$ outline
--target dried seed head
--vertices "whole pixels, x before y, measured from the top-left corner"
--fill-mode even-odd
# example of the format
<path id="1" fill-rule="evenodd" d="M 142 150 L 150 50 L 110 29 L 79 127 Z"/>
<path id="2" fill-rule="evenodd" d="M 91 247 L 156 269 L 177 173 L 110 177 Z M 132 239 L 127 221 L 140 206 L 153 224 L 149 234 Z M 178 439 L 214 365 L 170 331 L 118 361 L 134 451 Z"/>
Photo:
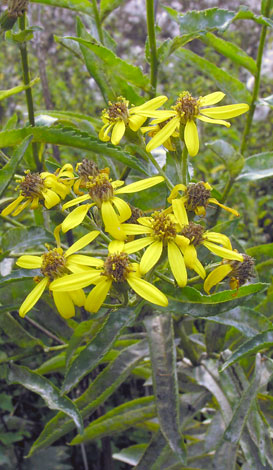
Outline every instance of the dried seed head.
<path id="1" fill-rule="evenodd" d="M 110 180 L 107 174 L 103 172 L 94 177 L 89 178 L 90 182 L 86 184 L 87 187 L 90 195 L 92 199 L 98 206 L 99 207 L 101 207 L 102 202 L 108 201 L 113 197 L 114 193 Z"/>
<path id="2" fill-rule="evenodd" d="M 39 173 L 32 173 L 28 171 L 27 170 L 26 175 L 20 183 L 19 186 L 21 190 L 22 196 L 29 198 L 34 198 L 41 197 L 42 195 L 42 190 L 44 189 L 45 183 L 44 185 L 44 180 L 40 177 Z"/>
<path id="3" fill-rule="evenodd" d="M 131 216 L 125 223 L 132 224 L 138 224 L 138 220 L 139 218 L 144 216 L 144 212 L 140 209 L 129 204 L 130 208 L 132 213 Z"/>
<path id="4" fill-rule="evenodd" d="M 126 253 L 119 253 L 115 254 L 109 254 L 104 264 L 104 271 L 102 274 L 113 279 L 116 282 L 122 282 L 126 281 L 131 270 L 130 265 L 129 258 Z"/>
<path id="5" fill-rule="evenodd" d="M 189 239 L 191 244 L 195 246 L 199 245 L 203 240 L 203 235 L 205 230 L 201 225 L 193 223 L 194 222 L 189 222 L 189 224 L 182 228 L 181 234 Z"/>
<path id="6" fill-rule="evenodd" d="M 254 264 L 255 266 L 254 260 L 251 256 L 244 254 L 243 255 L 244 260 L 243 262 L 237 261 L 230 261 L 228 262 L 232 267 L 233 268 L 230 274 L 231 279 L 230 284 L 232 288 L 239 287 L 246 283 L 250 278 L 254 277 Z"/>
<path id="7" fill-rule="evenodd" d="M 18 17 L 22 16 L 27 9 L 28 4 L 28 0 L 9 0 L 8 3 L 8 13 L 10 17 L 18 18 Z"/>
<path id="8" fill-rule="evenodd" d="M 202 207 L 206 208 L 208 204 L 208 201 L 211 196 L 211 191 L 204 186 L 206 185 L 202 182 L 197 182 L 199 183 L 189 184 L 187 187 L 185 194 L 187 198 L 185 205 L 186 208 L 191 211 L 195 211 L 198 207 Z"/>
<path id="9" fill-rule="evenodd" d="M 82 162 L 77 164 L 76 170 L 79 176 L 84 182 L 88 182 L 90 176 L 93 177 L 98 175 L 99 174 L 99 170 L 96 164 L 91 160 L 85 159 L 84 158 Z"/>

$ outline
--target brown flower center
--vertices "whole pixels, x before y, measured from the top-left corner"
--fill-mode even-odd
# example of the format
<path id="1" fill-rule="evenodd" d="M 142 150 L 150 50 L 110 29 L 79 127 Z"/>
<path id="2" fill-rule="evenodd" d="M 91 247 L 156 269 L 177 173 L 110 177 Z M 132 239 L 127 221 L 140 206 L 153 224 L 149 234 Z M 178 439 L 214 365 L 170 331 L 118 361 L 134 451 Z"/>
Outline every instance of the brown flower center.
<path id="1" fill-rule="evenodd" d="M 192 96 L 187 90 L 179 95 L 179 97 L 176 102 L 176 104 L 173 108 L 179 115 L 181 119 L 182 124 L 186 124 L 186 122 L 195 118 L 199 113 L 199 100 L 193 97 Z"/>
<path id="2" fill-rule="evenodd" d="M 44 188 L 44 180 L 40 177 L 39 173 L 33 173 L 27 172 L 26 175 L 20 183 L 20 186 L 19 184 L 21 190 L 22 196 L 29 198 L 34 198 L 41 197 L 42 195 L 42 191 Z"/>
<path id="3" fill-rule="evenodd" d="M 182 228 L 181 234 L 189 239 L 191 244 L 195 246 L 199 245 L 203 240 L 203 235 L 205 230 L 201 225 L 193 223 L 194 222 L 189 222 L 189 224 Z"/>
<path id="4" fill-rule="evenodd" d="M 138 220 L 139 218 L 144 216 L 144 212 L 140 209 L 129 204 L 131 211 L 131 217 L 124 223 L 133 224 L 138 224 Z"/>
<path id="5" fill-rule="evenodd" d="M 152 223 L 152 227 L 154 232 L 154 236 L 160 240 L 164 241 L 170 239 L 175 238 L 177 234 L 176 230 L 176 226 L 168 214 L 166 214 L 163 212 L 154 212 L 152 215 L 153 220 Z"/>
<path id="6" fill-rule="evenodd" d="M 233 269 L 230 274 L 230 276 L 234 278 L 238 281 L 238 285 L 241 286 L 246 282 L 252 277 L 254 277 L 254 261 L 252 257 L 248 255 L 244 254 L 243 255 L 244 261 L 242 262 L 234 260 L 235 261 L 229 261 L 229 263 L 232 267 Z"/>
<path id="7" fill-rule="evenodd" d="M 131 270 L 130 268 L 130 264 L 128 256 L 126 253 L 120 253 L 116 254 L 109 254 L 104 264 L 104 271 L 102 274 L 113 279 L 116 282 L 122 282 L 126 280 Z"/>
<path id="8" fill-rule="evenodd" d="M 185 204 L 186 208 L 191 211 L 195 211 L 196 208 L 201 206 L 206 208 L 208 204 L 208 199 L 209 199 L 211 195 L 211 191 L 205 187 L 204 183 L 202 182 L 198 182 L 200 183 L 191 184 L 187 186 L 186 193 L 187 200 Z"/>
<path id="9" fill-rule="evenodd" d="M 98 175 L 99 174 L 99 170 L 96 164 L 92 160 L 84 159 L 83 160 L 83 161 L 77 165 L 77 172 L 80 178 L 85 182 L 89 181 L 89 176 L 93 177 Z"/>
<path id="10" fill-rule="evenodd" d="M 50 278 L 48 279 L 53 280 L 67 273 L 66 264 L 66 260 L 62 253 L 62 249 L 55 248 L 42 255 L 42 263 L 41 272 L 44 276 Z"/>
<path id="11" fill-rule="evenodd" d="M 108 110 L 103 111 L 103 115 L 107 117 L 110 122 L 115 122 L 119 120 L 123 120 L 126 125 L 128 124 L 129 113 L 128 110 L 128 101 L 126 100 L 122 97 L 118 97 L 117 99 L 118 101 L 114 103 L 110 102 L 109 101 L 109 106 Z"/>
<path id="12" fill-rule="evenodd" d="M 113 196 L 114 195 L 114 191 L 108 176 L 106 173 L 100 173 L 99 175 L 90 178 L 90 182 L 86 185 L 88 189 L 90 195 L 93 200 L 98 206 L 99 207 L 101 207 L 102 202 L 109 201 Z"/>

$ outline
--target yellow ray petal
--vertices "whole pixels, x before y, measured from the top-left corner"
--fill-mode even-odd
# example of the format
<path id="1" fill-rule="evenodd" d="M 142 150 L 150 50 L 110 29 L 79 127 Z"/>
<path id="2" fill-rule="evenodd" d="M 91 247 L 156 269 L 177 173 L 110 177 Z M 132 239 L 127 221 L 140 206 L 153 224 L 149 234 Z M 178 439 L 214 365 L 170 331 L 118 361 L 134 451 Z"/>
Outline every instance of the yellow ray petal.
<path id="1" fill-rule="evenodd" d="M 232 250 L 232 246 L 230 240 L 226 235 L 216 232 L 205 232 L 204 237 L 204 239 L 210 241 L 214 243 L 217 243 L 222 245 L 229 250 Z"/>
<path id="2" fill-rule="evenodd" d="M 87 270 L 89 271 L 64 276 L 51 282 L 50 287 L 49 285 L 50 290 L 55 291 L 61 292 L 68 291 L 66 292 L 77 290 L 88 286 L 97 282 L 101 277 L 101 270 L 91 270 Z"/>
<path id="3" fill-rule="evenodd" d="M 234 209 L 228 207 L 218 202 L 217 199 L 213 198 L 209 198 L 208 200 L 209 204 L 211 202 L 217 205 L 227 211 L 230 212 L 236 216 L 239 216 L 239 213 Z"/>
<path id="4" fill-rule="evenodd" d="M 108 246 L 108 250 L 110 254 L 117 253 L 119 253 L 123 251 L 124 247 L 124 242 L 121 240 L 114 240 L 110 242 Z"/>
<path id="5" fill-rule="evenodd" d="M 78 254 L 74 255 L 71 255 L 67 261 L 66 265 L 69 269 L 70 265 L 70 263 L 75 264 L 87 266 L 96 267 L 102 267 L 104 264 L 105 263 L 101 260 L 97 258 L 92 258 L 94 257 Z"/>
<path id="6" fill-rule="evenodd" d="M 177 116 L 175 116 L 150 140 L 146 147 L 147 152 L 150 152 L 164 143 L 173 133 L 176 129 L 176 128 L 180 126 L 180 118 Z"/>
<path id="7" fill-rule="evenodd" d="M 141 238 L 125 244 L 124 247 L 124 252 L 128 254 L 131 254 L 136 252 L 144 248 L 154 242 L 154 238 L 152 237 L 144 237 L 146 238 Z"/>
<path id="8" fill-rule="evenodd" d="M 65 253 L 65 257 L 67 257 L 76 252 L 79 251 L 90 243 L 98 236 L 100 232 L 98 231 L 91 231 L 91 232 L 87 234 L 82 237 L 69 247 L 67 251 Z"/>
<path id="9" fill-rule="evenodd" d="M 89 266 L 77 264 L 70 261 L 70 259 L 69 259 L 66 264 L 66 267 L 69 269 L 70 273 L 79 273 L 86 272 L 86 271 L 90 272 L 90 268 Z"/>
<path id="10" fill-rule="evenodd" d="M 85 309 L 90 312 L 95 313 L 97 312 L 103 303 L 111 287 L 112 283 L 112 279 L 103 276 L 103 278 L 92 290 L 87 297 L 85 304 Z"/>
<path id="11" fill-rule="evenodd" d="M 109 135 L 108 135 L 110 131 L 114 125 L 116 123 L 111 123 L 109 126 L 108 120 L 100 130 L 99 135 L 100 140 L 104 141 L 105 142 L 109 141 L 110 139 Z"/>
<path id="12" fill-rule="evenodd" d="M 162 241 L 154 241 L 147 249 L 144 254 L 141 260 L 140 265 L 140 270 L 141 274 L 146 274 L 158 261 L 162 253 L 163 248 L 163 244 Z"/>
<path id="13" fill-rule="evenodd" d="M 203 241 L 202 244 L 208 248 L 211 252 L 223 258 L 231 260 L 237 260 L 242 262 L 244 260 L 242 255 L 234 251 L 219 246 L 207 241 Z"/>
<path id="14" fill-rule="evenodd" d="M 167 200 L 170 204 L 172 200 L 176 198 L 180 190 L 181 191 L 186 191 L 187 187 L 183 184 L 179 184 L 175 185 L 170 194 Z"/>
<path id="15" fill-rule="evenodd" d="M 69 230 L 81 224 L 81 223 L 84 219 L 88 211 L 93 204 L 84 204 L 74 209 L 64 220 L 62 224 L 62 231 L 65 233 Z"/>
<path id="16" fill-rule="evenodd" d="M 168 244 L 168 258 L 171 269 L 172 272 L 176 280 L 177 284 L 181 287 L 182 287 L 186 286 L 187 282 L 187 273 L 185 265 L 184 259 L 180 250 L 175 243 L 170 241 Z"/>
<path id="17" fill-rule="evenodd" d="M 182 200 L 183 199 L 173 199 L 172 201 L 172 205 L 173 211 L 178 223 L 179 223 L 181 227 L 188 225 L 188 218 L 187 214 L 186 209 Z"/>
<path id="18" fill-rule="evenodd" d="M 119 120 L 121 121 L 116 122 L 113 128 L 111 136 L 111 141 L 113 145 L 118 145 L 120 141 L 124 135 L 125 131 L 125 124 L 123 120 Z"/>
<path id="19" fill-rule="evenodd" d="M 19 316 L 24 317 L 32 308 L 38 301 L 39 300 L 48 284 L 48 278 L 45 278 L 40 281 L 28 295 L 20 307 L 19 312 Z"/>
<path id="20" fill-rule="evenodd" d="M 215 124 L 223 125 L 228 128 L 232 125 L 227 121 L 217 119 L 213 119 L 208 117 L 202 116 L 201 114 L 197 116 L 197 120 L 198 119 L 204 122 Z"/>
<path id="21" fill-rule="evenodd" d="M 140 296 L 151 303 L 165 307 L 169 304 L 166 296 L 158 289 L 153 285 L 137 276 L 135 273 L 130 273 L 127 281 L 131 288 Z"/>
<path id="22" fill-rule="evenodd" d="M 160 95 L 146 102 L 141 105 L 137 106 L 131 108 L 129 112 L 132 114 L 136 113 L 140 110 L 154 110 L 156 109 L 166 102 L 168 99 L 166 96 L 162 95 Z"/>
<path id="23" fill-rule="evenodd" d="M 147 227 L 152 227 L 153 223 L 153 218 L 149 217 L 142 217 L 138 218 L 138 220 L 139 224 L 143 225 Z"/>
<path id="24" fill-rule="evenodd" d="M 135 224 L 128 224 L 124 223 L 126 224 L 122 224 L 122 229 L 126 235 L 139 235 L 143 234 L 150 233 L 153 231 L 151 227 Z"/>
<path id="25" fill-rule="evenodd" d="M 122 194 L 126 193 L 126 194 L 138 192 L 154 186 L 164 181 L 164 178 L 161 176 L 156 176 L 154 177 L 146 178 L 128 185 L 115 191 L 115 194 Z"/>
<path id="26" fill-rule="evenodd" d="M 186 249 L 186 247 L 190 244 L 190 240 L 186 237 L 182 235 L 176 235 L 175 239 L 175 243 L 182 249 L 182 251 Z"/>
<path id="27" fill-rule="evenodd" d="M 17 207 L 24 199 L 24 196 L 19 195 L 12 203 L 11 203 L 4 209 L 2 210 L 1 214 L 3 217 L 7 216 L 13 212 Z"/>
<path id="28" fill-rule="evenodd" d="M 84 306 L 86 299 L 86 297 L 84 291 L 81 289 L 80 289 L 73 291 L 69 292 L 69 296 L 70 296 L 74 304 L 75 305 L 80 307 Z"/>
<path id="29" fill-rule="evenodd" d="M 224 98 L 225 94 L 219 91 L 217 91 L 209 94 L 203 97 L 200 97 L 199 100 L 200 106 L 208 106 L 213 105 L 219 102 Z"/>
<path id="30" fill-rule="evenodd" d="M 134 131 L 134 132 L 138 131 L 138 130 L 146 120 L 148 118 L 146 117 L 135 115 L 129 117 L 129 125 L 130 129 Z"/>
<path id="31" fill-rule="evenodd" d="M 217 119 L 227 119 L 235 117 L 240 115 L 248 111 L 249 110 L 249 106 L 248 105 L 244 103 L 239 103 L 241 104 L 235 104 L 217 107 L 209 108 L 202 109 L 201 111 L 203 115 Z"/>
<path id="32" fill-rule="evenodd" d="M 68 293 L 60 292 L 53 292 L 53 296 L 54 302 L 58 311 L 63 318 L 68 319 L 74 316 L 75 316 L 75 309 L 74 304 L 71 297 L 70 297 Z"/>
<path id="33" fill-rule="evenodd" d="M 31 209 L 36 209 L 39 205 L 39 199 L 37 198 L 34 200 L 38 202 L 37 203 L 34 208 L 33 200 L 32 202 L 31 199 L 28 199 L 21 204 L 16 208 L 12 214 L 12 216 L 16 216 L 20 214 L 23 210 L 31 204 Z"/>
<path id="34" fill-rule="evenodd" d="M 119 219 L 121 223 L 122 223 L 131 217 L 132 213 L 132 212 L 129 205 L 125 201 L 120 198 L 116 197 L 115 196 L 112 200 L 113 203 L 117 209 L 119 213 Z"/>
<path id="35" fill-rule="evenodd" d="M 195 271 L 201 278 L 205 278 L 206 277 L 206 273 L 204 268 L 200 262 L 197 257 L 197 253 L 196 249 L 193 245 L 189 245 L 186 249 L 184 253 L 184 259 L 186 266 L 187 266 Z"/>
<path id="36" fill-rule="evenodd" d="M 113 237 L 114 238 L 118 240 L 124 240 L 126 236 L 122 229 L 121 224 L 117 215 L 110 201 L 103 201 L 102 204 L 101 208 L 102 218 L 105 225 L 105 231 L 110 233 Z"/>
<path id="37" fill-rule="evenodd" d="M 41 268 L 42 264 L 42 258 L 38 256 L 28 255 L 24 255 L 20 257 L 19 257 L 16 263 L 17 266 L 27 269 L 34 269 Z"/>
<path id="38" fill-rule="evenodd" d="M 85 194 L 85 195 L 79 197 L 67 202 L 68 203 L 63 204 L 62 209 L 63 210 L 67 209 L 68 208 L 73 207 L 75 205 L 79 204 L 88 200 L 92 198 L 90 196 L 89 194 Z"/>
<path id="39" fill-rule="evenodd" d="M 216 285 L 222 281 L 232 270 L 232 267 L 228 264 L 224 264 L 220 266 L 219 266 L 212 271 L 207 277 L 204 282 L 204 289 L 207 294 L 210 294 L 210 290 Z"/>
<path id="40" fill-rule="evenodd" d="M 56 205 L 60 202 L 60 198 L 55 192 L 50 189 L 46 189 L 42 191 L 43 196 L 45 200 L 45 206 L 48 210 L 49 209 Z"/>
<path id="41" fill-rule="evenodd" d="M 193 157 L 198 153 L 199 149 L 199 140 L 197 127 L 194 121 L 192 119 L 191 121 L 187 121 L 185 128 L 184 133 L 185 144 L 188 150 L 189 155 Z"/>

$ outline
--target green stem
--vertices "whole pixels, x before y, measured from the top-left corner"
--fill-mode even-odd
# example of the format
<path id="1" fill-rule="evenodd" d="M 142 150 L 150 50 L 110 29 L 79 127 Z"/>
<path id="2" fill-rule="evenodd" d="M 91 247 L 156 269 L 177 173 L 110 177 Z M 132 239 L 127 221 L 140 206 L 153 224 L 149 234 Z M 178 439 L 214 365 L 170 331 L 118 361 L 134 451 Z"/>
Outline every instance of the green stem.
<path id="1" fill-rule="evenodd" d="M 223 204 L 226 200 L 233 185 L 235 181 L 235 179 L 231 177 L 230 176 L 227 182 L 220 202 Z M 219 206 L 217 206 L 217 208 L 211 222 L 210 227 L 214 226 L 216 224 L 219 217 L 221 211 L 221 207 Z"/>
<path id="2" fill-rule="evenodd" d="M 49 337 L 54 340 L 58 343 L 63 345 L 67 344 L 66 343 L 48 330 L 39 324 L 28 316 L 26 316 L 25 319 L 27 321 L 35 327 L 41 331 Z"/>
<path id="3" fill-rule="evenodd" d="M 8 221 L 8 222 L 16 227 L 23 228 L 25 228 L 25 226 L 11 217 L 7 216 L 3 217 L 4 216 L 0 216 L 5 220 Z"/>
<path id="4" fill-rule="evenodd" d="M 26 42 L 20 43 L 21 64 L 22 66 L 23 81 L 25 85 L 28 85 L 30 81 L 30 78 L 28 62 L 28 56 Z M 26 99 L 28 111 L 29 122 L 34 128 L 35 124 L 34 109 L 33 103 L 32 92 L 31 87 L 25 90 Z M 32 147 L 33 155 L 37 170 L 39 173 L 42 169 L 42 163 L 39 159 L 37 143 L 32 143 Z M 19 25 L 22 32 L 25 28 L 25 12 L 19 19 Z"/>
<path id="5" fill-rule="evenodd" d="M 170 191 L 172 190 L 174 186 L 164 171 L 160 166 L 156 160 L 151 153 L 146 152 L 146 154 L 148 157 L 148 158 L 153 164 L 157 170 L 160 175 L 164 177 L 166 183 Z"/>
<path id="6" fill-rule="evenodd" d="M 156 92 L 157 82 L 158 64 L 157 55 L 156 41 L 155 30 L 155 25 L 154 4 L 154 0 L 146 0 L 147 27 L 149 47 L 150 51 L 150 80 L 152 89 L 151 92 L 151 97 L 155 96 Z"/>
<path id="7" fill-rule="evenodd" d="M 183 147 L 182 154 L 182 163 L 181 161 L 182 169 L 182 183 L 185 185 L 187 185 L 188 179 L 188 153 L 186 145 L 185 146 L 185 142 Z"/>
<path id="8" fill-rule="evenodd" d="M 103 31 L 102 29 L 100 20 L 99 13 L 97 5 L 97 0 L 92 0 L 92 4 L 94 16 L 98 33 L 99 37 L 100 40 L 103 45 L 104 43 Z"/>
<path id="9" fill-rule="evenodd" d="M 263 53 L 267 31 L 267 26 L 263 25 L 262 27 L 259 45 L 258 49 L 256 62 L 257 70 L 255 76 L 254 86 L 252 96 L 250 107 L 247 117 L 246 123 L 243 134 L 241 146 L 240 150 L 242 154 L 244 154 L 249 136 L 253 120 L 253 116 L 255 111 L 260 85 L 261 69 Z M 264 16 L 268 17 L 270 10 L 271 0 L 267 0 L 264 10 Z"/>

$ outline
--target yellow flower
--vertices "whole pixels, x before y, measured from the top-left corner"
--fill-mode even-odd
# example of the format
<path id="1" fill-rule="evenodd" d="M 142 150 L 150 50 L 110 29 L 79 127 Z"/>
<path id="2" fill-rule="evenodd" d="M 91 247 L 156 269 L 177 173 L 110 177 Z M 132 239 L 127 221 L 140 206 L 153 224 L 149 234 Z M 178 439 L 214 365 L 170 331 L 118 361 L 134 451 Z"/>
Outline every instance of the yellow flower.
<path id="1" fill-rule="evenodd" d="M 113 103 L 109 102 L 109 108 L 101 113 L 104 124 L 99 133 L 99 137 L 102 141 L 106 142 L 110 140 L 109 134 L 111 131 L 111 143 L 117 146 L 125 133 L 127 125 L 131 130 L 136 131 L 140 128 L 148 116 L 139 115 L 139 111 L 146 113 L 150 111 L 154 111 L 164 103 L 168 98 L 164 96 L 159 96 L 139 106 L 134 106 L 129 109 L 129 101 L 122 97 L 117 97 L 117 102 Z"/>
<path id="2" fill-rule="evenodd" d="M 26 207 L 30 206 L 31 209 L 37 209 L 40 202 L 48 209 L 49 209 L 56 205 L 69 194 L 73 181 L 70 179 L 74 177 L 72 165 L 66 164 L 54 174 L 48 172 L 36 173 L 31 173 L 28 169 L 25 175 L 19 183 L 20 195 L 0 213 L 2 216 L 6 216 L 10 214 L 15 217 L 22 212 Z"/>
<path id="3" fill-rule="evenodd" d="M 187 283 L 187 273 L 184 260 L 183 253 L 190 241 L 182 235 L 179 235 L 180 228 L 172 214 L 167 214 L 163 211 L 161 212 L 154 212 L 151 217 L 142 217 L 138 219 L 138 225 L 134 224 L 123 224 L 122 228 L 127 235 L 147 235 L 146 237 L 135 240 L 125 244 L 124 251 L 129 254 L 136 252 L 148 246 L 148 247 L 141 259 L 140 264 L 140 273 L 145 274 L 156 265 L 166 250 L 171 269 L 177 283 L 180 287 L 184 287 Z"/>
<path id="4" fill-rule="evenodd" d="M 145 126 L 147 127 L 141 127 L 141 132 L 144 133 L 148 132 L 149 137 L 153 137 L 156 136 L 159 131 L 165 127 L 165 126 L 169 121 L 168 119 L 167 121 L 159 123 L 155 125 Z M 171 151 L 175 151 L 176 149 L 172 142 L 172 138 L 178 138 L 180 133 L 175 130 L 162 144 L 167 150 Z"/>
<path id="5" fill-rule="evenodd" d="M 189 222 L 189 224 L 184 226 L 181 231 L 181 234 L 188 239 L 190 243 L 186 247 L 183 251 L 184 255 L 184 259 L 186 266 L 192 269 L 202 278 L 206 278 L 206 272 L 200 261 L 198 260 L 196 246 L 203 245 L 214 254 L 223 258 L 230 260 L 243 261 L 243 256 L 233 250 L 229 239 L 226 235 L 215 232 L 206 231 L 201 225 Z"/>
<path id="6" fill-rule="evenodd" d="M 182 205 L 183 204 L 188 211 L 194 211 L 196 215 L 201 216 L 205 216 L 207 207 L 210 203 L 215 204 L 237 216 L 240 214 L 234 209 L 228 207 L 218 202 L 216 198 L 211 197 L 211 193 L 212 187 L 207 183 L 201 181 L 197 183 L 192 183 L 187 186 L 180 184 L 176 185 L 171 192 L 171 193 L 167 200 L 170 204 L 177 200 L 181 201 L 178 204 Z M 181 198 L 177 198 L 179 191 L 182 191 L 186 194 Z M 185 221 L 184 220 L 179 224 L 184 225 Z M 176 201 L 173 205 L 177 204 Z"/>
<path id="7" fill-rule="evenodd" d="M 230 128 L 230 123 L 222 119 L 229 119 L 240 115 L 249 110 L 249 105 L 242 103 L 216 107 L 206 107 L 217 103 L 222 100 L 225 94 L 221 92 L 214 92 L 203 97 L 195 98 L 187 91 L 180 93 L 175 106 L 173 106 L 173 110 L 150 112 L 149 116 L 156 118 L 150 123 L 157 125 L 168 120 L 170 121 L 151 139 L 146 148 L 148 152 L 163 144 L 175 131 L 179 130 L 182 125 L 184 129 L 184 138 L 185 144 L 190 155 L 194 156 L 198 153 L 199 147 L 199 140 L 197 128 L 194 120 L 198 119 L 205 122 L 223 125 Z"/>
<path id="8" fill-rule="evenodd" d="M 85 194 L 79 189 L 81 188 L 85 189 L 90 181 L 90 177 L 94 177 L 98 175 L 100 172 L 104 172 L 108 174 L 109 174 L 109 170 L 110 169 L 106 168 L 102 170 L 99 170 L 96 164 L 92 160 L 84 159 L 82 160 L 84 161 L 77 163 L 76 168 L 76 172 L 78 173 L 79 177 L 75 182 L 73 188 L 74 192 L 78 195 L 80 195 Z"/>
<path id="9" fill-rule="evenodd" d="M 130 218 L 132 213 L 130 206 L 116 195 L 134 193 L 149 188 L 164 181 L 164 177 L 157 176 L 141 180 L 128 185 L 122 188 L 124 182 L 119 180 L 112 182 L 107 173 L 103 172 L 94 177 L 89 177 L 90 182 L 86 184 L 90 193 L 77 198 L 64 204 L 63 209 L 66 209 L 80 203 L 90 199 L 95 202 L 81 205 L 72 211 L 64 220 L 62 224 L 62 230 L 65 232 L 79 225 L 84 219 L 88 211 L 92 206 L 96 205 L 100 208 L 106 232 L 108 232 L 116 239 L 121 240 L 125 239 L 125 234 L 120 224 Z"/>
<path id="10" fill-rule="evenodd" d="M 221 282 L 227 275 L 230 279 L 230 289 L 237 289 L 250 279 L 253 275 L 254 262 L 253 258 L 245 254 L 242 253 L 243 261 L 233 261 L 223 260 L 223 263 L 212 271 L 207 277 L 204 283 L 204 289 L 207 294 L 210 294 L 210 290 L 216 285 Z"/>
<path id="11" fill-rule="evenodd" d="M 128 254 L 123 251 L 124 243 L 116 240 L 109 244 L 109 253 L 105 261 L 94 258 L 90 258 L 97 263 L 98 268 L 82 273 L 69 275 L 57 280 L 53 281 L 50 287 L 55 293 L 62 292 L 69 292 L 74 289 L 80 289 L 88 286 L 94 284 L 95 286 L 88 295 L 85 304 L 85 309 L 93 313 L 97 312 L 105 300 L 107 295 L 113 284 L 116 289 L 122 291 L 124 288 L 124 283 L 128 283 L 132 290 L 146 300 L 154 304 L 162 306 L 168 306 L 168 301 L 165 295 L 158 289 L 150 283 L 141 278 L 138 264 L 129 262 Z"/>
<path id="12" fill-rule="evenodd" d="M 50 286 L 53 280 L 63 276 L 70 272 L 79 273 L 86 269 L 86 266 L 90 266 L 89 256 L 73 254 L 83 248 L 94 240 L 98 235 L 99 231 L 93 231 L 84 236 L 77 241 L 64 252 L 60 247 L 52 249 L 40 256 L 26 255 L 19 257 L 16 264 L 21 268 L 30 269 L 40 269 L 43 279 L 35 279 L 40 281 L 28 295 L 22 304 L 19 310 L 20 317 L 24 317 L 28 313 L 37 302 L 42 295 L 45 289 Z M 81 288 L 76 288 L 69 292 L 54 292 L 53 297 L 56 307 L 62 317 L 69 318 L 75 315 L 75 306 L 83 306 L 85 303 L 85 295 Z"/>

